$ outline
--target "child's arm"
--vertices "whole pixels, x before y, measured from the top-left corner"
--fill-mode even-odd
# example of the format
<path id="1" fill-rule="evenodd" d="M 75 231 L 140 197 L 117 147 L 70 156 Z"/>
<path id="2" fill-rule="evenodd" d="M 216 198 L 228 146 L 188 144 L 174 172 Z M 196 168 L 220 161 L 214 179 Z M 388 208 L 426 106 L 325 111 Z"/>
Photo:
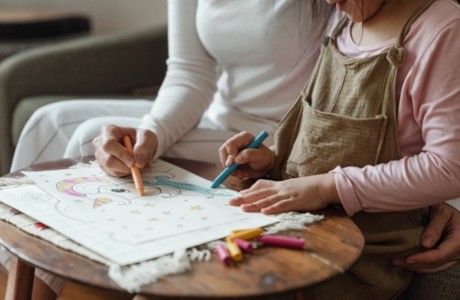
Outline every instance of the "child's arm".
<path id="1" fill-rule="evenodd" d="M 240 165 L 236 171 L 231 175 L 240 178 L 259 178 L 269 173 L 274 166 L 275 160 L 275 153 L 263 144 L 259 148 L 253 149 L 245 149 L 251 142 L 254 138 L 254 136 L 247 132 L 242 132 L 229 139 L 220 147 L 219 152 L 220 160 L 223 167 L 226 167 L 236 163 Z"/>
<path id="2" fill-rule="evenodd" d="M 458 55 L 460 48 L 460 15 L 458 7 L 452 4 L 455 14 L 448 17 L 430 15 L 426 22 L 420 22 L 417 26 L 423 26 L 414 37 L 416 43 L 407 42 L 407 58 L 408 68 L 404 67 L 401 71 L 407 73 L 400 81 L 401 90 L 398 111 L 398 137 L 403 158 L 383 164 L 361 168 L 349 167 L 336 169 L 336 183 L 343 206 L 350 216 L 361 210 L 372 212 L 395 211 L 407 210 L 427 206 L 460 196 L 460 62 Z"/>

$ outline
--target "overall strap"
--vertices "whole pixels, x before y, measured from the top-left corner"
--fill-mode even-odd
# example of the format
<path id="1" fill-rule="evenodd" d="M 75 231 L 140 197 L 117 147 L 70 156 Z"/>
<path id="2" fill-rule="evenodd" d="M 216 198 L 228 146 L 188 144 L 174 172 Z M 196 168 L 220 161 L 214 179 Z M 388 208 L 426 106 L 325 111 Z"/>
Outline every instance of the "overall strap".
<path id="1" fill-rule="evenodd" d="M 342 18 L 336 26 L 332 32 L 330 36 L 333 40 L 336 40 L 337 36 L 338 36 L 346 25 L 348 21 L 348 17 L 346 15 L 342 17 Z"/>
<path id="2" fill-rule="evenodd" d="M 396 41 L 395 46 L 390 49 L 388 53 L 387 58 L 395 67 L 400 68 L 404 63 L 406 54 L 404 48 L 403 49 L 402 44 L 405 38 L 414 22 L 437 0 L 430 0 L 418 8 L 406 22 L 399 34 Z"/>

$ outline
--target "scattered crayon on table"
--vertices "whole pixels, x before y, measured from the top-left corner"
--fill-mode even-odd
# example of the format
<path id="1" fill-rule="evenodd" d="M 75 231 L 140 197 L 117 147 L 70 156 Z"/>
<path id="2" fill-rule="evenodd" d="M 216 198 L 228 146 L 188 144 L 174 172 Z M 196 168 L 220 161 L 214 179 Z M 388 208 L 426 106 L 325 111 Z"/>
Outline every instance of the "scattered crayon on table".
<path id="1" fill-rule="evenodd" d="M 302 238 L 291 237 L 276 235 L 260 235 L 265 231 L 261 228 L 250 228 L 252 229 L 232 230 L 226 240 L 226 247 L 222 244 L 216 246 L 215 249 L 221 261 L 226 265 L 230 265 L 232 261 L 237 263 L 243 261 L 243 252 L 248 253 L 253 253 L 254 249 L 252 244 L 249 240 L 255 239 L 263 245 L 274 246 L 295 249 L 305 249 L 305 240 Z"/>
<path id="2" fill-rule="evenodd" d="M 229 253 L 224 245 L 217 245 L 216 244 L 215 249 L 218 255 L 220 261 L 222 261 L 225 265 L 229 266 L 231 264 L 232 258 L 231 258 Z"/>
<path id="3" fill-rule="evenodd" d="M 305 244 L 305 240 L 302 238 L 296 238 L 283 236 L 275 235 L 262 235 L 258 237 L 258 239 L 263 245 L 267 245 L 276 246 L 295 249 L 304 249 Z"/>
<path id="4" fill-rule="evenodd" d="M 238 246 L 232 239 L 228 238 L 226 239 L 227 243 L 227 248 L 230 255 L 230 256 L 234 262 L 241 262 L 243 259 L 243 255 L 240 248 Z"/>
<path id="5" fill-rule="evenodd" d="M 233 231 L 232 231 L 229 237 L 233 239 L 239 238 L 240 239 L 249 240 L 255 238 L 259 236 L 263 233 L 263 229 L 261 228 L 252 228 L 252 229 Z"/>
<path id="6" fill-rule="evenodd" d="M 242 239 L 237 238 L 232 241 L 244 252 L 247 253 L 252 253 L 253 251 L 253 247 L 251 243 L 247 241 Z"/>

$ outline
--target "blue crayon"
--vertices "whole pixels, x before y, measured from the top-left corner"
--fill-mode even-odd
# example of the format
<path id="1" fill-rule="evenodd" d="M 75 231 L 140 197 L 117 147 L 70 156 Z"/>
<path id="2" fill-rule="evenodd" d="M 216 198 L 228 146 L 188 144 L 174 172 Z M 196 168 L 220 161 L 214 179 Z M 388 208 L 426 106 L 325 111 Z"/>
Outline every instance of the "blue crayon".
<path id="1" fill-rule="evenodd" d="M 226 167 L 216 178 L 213 183 L 212 182 L 211 188 L 215 188 L 217 187 L 225 180 L 237 169 L 239 165 L 235 163 L 230 166 Z M 258 136 L 253 139 L 252 142 L 244 149 L 251 149 L 258 148 L 262 143 L 268 136 L 268 133 L 264 130 L 260 132 Z"/>

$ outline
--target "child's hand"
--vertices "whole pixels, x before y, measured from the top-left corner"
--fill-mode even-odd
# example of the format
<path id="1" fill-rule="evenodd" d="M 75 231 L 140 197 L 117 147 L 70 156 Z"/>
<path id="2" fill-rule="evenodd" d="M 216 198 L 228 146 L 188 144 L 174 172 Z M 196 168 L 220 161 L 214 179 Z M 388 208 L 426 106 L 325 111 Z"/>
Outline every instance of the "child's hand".
<path id="1" fill-rule="evenodd" d="M 259 178 L 265 175 L 274 167 L 275 161 L 275 153 L 263 144 L 258 149 L 245 149 L 251 142 L 254 138 L 254 136 L 247 132 L 242 132 L 229 139 L 220 147 L 219 152 L 220 160 L 223 167 L 226 167 L 236 163 L 240 165 L 236 171 L 231 175 L 240 178 Z"/>
<path id="2" fill-rule="evenodd" d="M 241 191 L 239 196 L 230 200 L 230 205 L 241 205 L 242 209 L 247 212 L 255 212 L 259 211 L 265 214 L 274 214 L 291 211 L 313 211 L 324 208 L 333 203 L 340 203 L 339 197 L 335 185 L 334 173 L 328 173 L 319 175 L 289 179 L 281 181 L 258 180 L 251 188 Z"/>

